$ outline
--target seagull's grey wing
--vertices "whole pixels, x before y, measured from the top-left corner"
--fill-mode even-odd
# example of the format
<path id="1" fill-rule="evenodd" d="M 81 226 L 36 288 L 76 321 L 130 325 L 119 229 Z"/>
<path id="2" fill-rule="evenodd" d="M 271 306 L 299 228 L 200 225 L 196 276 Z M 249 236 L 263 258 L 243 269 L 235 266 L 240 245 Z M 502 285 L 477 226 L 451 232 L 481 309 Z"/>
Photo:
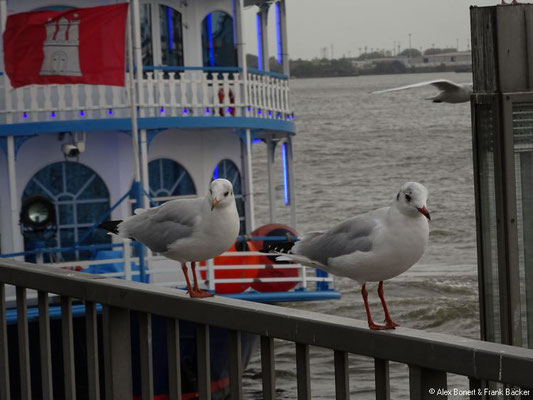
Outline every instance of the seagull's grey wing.
<path id="1" fill-rule="evenodd" d="M 155 252 L 166 252 L 169 245 L 179 239 L 191 236 L 195 226 L 200 222 L 205 198 L 197 199 L 182 199 L 170 201 L 160 206 L 149 209 L 143 212 L 125 219 L 118 227 L 121 236 L 130 237 L 135 239 L 144 244 Z"/>
<path id="2" fill-rule="evenodd" d="M 402 90 L 419 87 L 430 85 L 432 85 L 442 90 L 449 90 L 453 88 L 458 89 L 460 86 L 451 81 L 443 79 L 439 79 L 435 80 L 425 81 L 417 83 L 394 88 L 371 92 L 373 94 L 389 92 Z"/>
<path id="3" fill-rule="evenodd" d="M 441 80 L 436 80 L 430 83 L 434 86 L 440 90 L 445 91 L 451 91 L 461 89 L 463 86 L 460 84 L 458 84 L 448 80 L 443 79 Z"/>
<path id="4" fill-rule="evenodd" d="M 372 246 L 372 242 L 370 236 L 373 230 L 381 225 L 376 218 L 375 213 L 358 216 L 340 223 L 331 229 L 322 233 L 316 232 L 312 234 L 304 236 L 301 241 L 297 242 L 291 251 L 295 254 L 302 255 L 326 265 L 327 265 L 328 259 L 344 255 L 353 253 L 357 251 L 366 252 L 371 250 Z"/>

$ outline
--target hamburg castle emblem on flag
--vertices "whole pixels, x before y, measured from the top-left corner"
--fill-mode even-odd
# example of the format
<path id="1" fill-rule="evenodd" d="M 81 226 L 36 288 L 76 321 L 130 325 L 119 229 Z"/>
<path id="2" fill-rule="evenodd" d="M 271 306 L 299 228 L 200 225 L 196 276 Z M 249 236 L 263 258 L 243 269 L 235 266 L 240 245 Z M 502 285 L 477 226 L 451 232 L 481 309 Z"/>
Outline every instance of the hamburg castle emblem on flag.
<path id="1" fill-rule="evenodd" d="M 57 20 L 49 19 L 49 22 L 45 24 L 46 34 L 46 38 L 43 44 L 44 59 L 41 66 L 40 75 L 43 76 L 51 75 L 68 76 L 82 76 L 79 58 L 79 31 L 80 21 L 77 14 L 73 14 L 74 19 L 72 20 L 62 17 Z"/>

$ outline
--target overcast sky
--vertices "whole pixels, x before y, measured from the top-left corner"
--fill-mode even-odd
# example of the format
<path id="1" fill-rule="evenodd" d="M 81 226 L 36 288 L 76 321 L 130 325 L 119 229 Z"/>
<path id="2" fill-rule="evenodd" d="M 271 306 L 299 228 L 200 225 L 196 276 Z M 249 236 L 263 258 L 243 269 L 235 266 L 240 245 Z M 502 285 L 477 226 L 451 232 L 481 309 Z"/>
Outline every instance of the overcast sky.
<path id="1" fill-rule="evenodd" d="M 391 50 L 400 43 L 401 49 L 408 48 L 410 32 L 412 48 L 425 49 L 432 47 L 456 47 L 458 42 L 460 50 L 466 50 L 470 40 L 469 6 L 485 6 L 498 4 L 501 0 L 329 0 L 325 1 L 313 0 L 286 0 L 288 20 L 289 52 L 292 59 L 300 58 L 307 59 L 318 57 L 322 54 L 321 48 L 327 48 L 327 56 L 330 57 L 332 44 L 334 57 L 359 55 L 359 47 L 364 52 L 365 45 L 368 51 L 373 48 Z M 245 11 L 246 37 L 248 52 L 256 54 L 254 14 L 258 8 L 252 7 Z M 269 22 L 270 44 L 275 45 L 274 26 L 274 9 L 271 7 Z M 272 48 L 271 55 L 275 55 Z"/>

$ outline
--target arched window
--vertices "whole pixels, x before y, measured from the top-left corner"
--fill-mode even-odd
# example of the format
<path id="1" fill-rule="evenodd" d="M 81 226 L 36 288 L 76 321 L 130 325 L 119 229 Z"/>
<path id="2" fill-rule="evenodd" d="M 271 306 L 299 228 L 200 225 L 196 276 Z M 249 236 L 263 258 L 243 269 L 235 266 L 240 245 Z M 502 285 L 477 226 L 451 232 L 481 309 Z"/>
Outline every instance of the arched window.
<path id="1" fill-rule="evenodd" d="M 178 163 L 170 159 L 163 159 L 152 160 L 148 165 L 150 188 L 150 196 L 153 198 L 174 196 L 191 195 L 196 194 L 196 189 L 192 178 L 186 169 Z M 158 201 L 157 204 L 161 204 L 165 201 Z"/>
<path id="2" fill-rule="evenodd" d="M 212 180 L 220 178 L 224 178 L 228 180 L 232 183 L 238 212 L 240 217 L 241 224 L 240 225 L 240 233 L 243 234 L 246 232 L 245 225 L 245 215 L 244 200 L 242 192 L 242 181 L 240 173 L 236 164 L 232 161 L 228 159 L 224 159 L 218 163 L 213 172 Z"/>
<path id="3" fill-rule="evenodd" d="M 230 15 L 222 11 L 213 11 L 205 17 L 202 23 L 202 44 L 203 66 L 237 66 L 237 51 L 234 42 L 233 20 Z"/>
<path id="4" fill-rule="evenodd" d="M 184 66 L 182 14 L 177 10 L 168 6 L 150 2 L 146 2 L 140 5 L 141 41 L 143 65 Z"/>
<path id="5" fill-rule="evenodd" d="M 90 168 L 80 163 L 63 161 L 51 164 L 38 171 L 28 182 L 23 193 L 22 201 L 33 195 L 41 195 L 49 199 L 55 207 L 57 230 L 55 235 L 51 238 L 43 238 L 45 247 L 67 247 L 72 246 L 87 233 L 94 223 L 98 221 L 108 211 L 110 206 L 108 190 L 103 180 Z M 82 244 L 97 244 L 110 243 L 111 239 L 103 230 L 95 229 Z M 90 251 L 64 252 L 62 256 L 64 260 L 86 259 L 90 258 Z M 25 249 L 30 250 L 36 246 L 36 240 L 25 238 Z"/>

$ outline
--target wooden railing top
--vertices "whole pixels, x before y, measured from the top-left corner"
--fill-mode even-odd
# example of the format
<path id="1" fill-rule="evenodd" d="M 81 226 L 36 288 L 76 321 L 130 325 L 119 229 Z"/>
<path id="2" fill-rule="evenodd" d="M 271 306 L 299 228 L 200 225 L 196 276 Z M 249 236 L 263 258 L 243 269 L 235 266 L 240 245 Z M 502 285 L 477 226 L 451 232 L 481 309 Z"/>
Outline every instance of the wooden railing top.
<path id="1" fill-rule="evenodd" d="M 448 372 L 482 380 L 501 382 L 526 388 L 533 388 L 533 350 L 442 334 L 404 328 L 399 328 L 393 331 L 373 331 L 368 329 L 365 322 L 346 318 L 220 297 L 204 299 L 190 299 L 183 291 L 82 273 L 4 259 L 0 261 L 0 283 L 8 284 L 58 294 L 76 299 L 92 301 L 115 307 L 143 312 L 271 337 L 385 360 L 389 360 L 430 369 Z"/>

